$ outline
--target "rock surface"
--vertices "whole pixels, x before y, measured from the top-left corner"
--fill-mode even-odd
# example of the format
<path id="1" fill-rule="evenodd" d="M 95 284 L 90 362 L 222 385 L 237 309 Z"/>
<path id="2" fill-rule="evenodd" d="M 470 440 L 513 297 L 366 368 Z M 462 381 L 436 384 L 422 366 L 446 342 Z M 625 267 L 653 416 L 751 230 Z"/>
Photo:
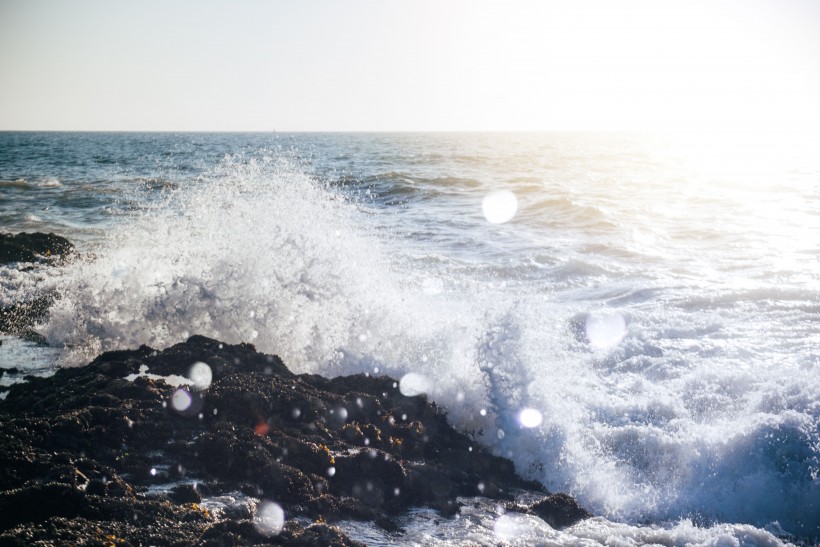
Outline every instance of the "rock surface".
<path id="1" fill-rule="evenodd" d="M 0 264 L 5 264 L 17 262 L 52 262 L 67 258 L 75 252 L 74 245 L 63 237 L 50 233 L 36 233 L 0 234 Z"/>
<path id="2" fill-rule="evenodd" d="M 199 336 L 160 352 L 147 347 L 103 354 L 85 367 L 62 369 L 50 378 L 30 378 L 28 383 L 13 385 L 0 405 L 0 545 L 28 545 L 37 542 L 95 545 L 254 545 L 352 545 L 356 543 L 331 523 L 341 519 L 368 520 L 397 535 L 402 533 L 394 519 L 411 507 L 428 506 L 449 517 L 459 511 L 459 497 L 483 495 L 510 503 L 519 489 L 542 491 L 544 500 L 530 507 L 519 506 L 513 509 L 532 513 L 559 528 L 589 516 L 570 496 L 547 495 L 539 485 L 517 477 L 512 462 L 492 455 L 447 424 L 446 417 L 423 396 L 404 397 L 392 378 L 357 375 L 332 379 L 291 373 L 278 357 L 259 353 L 250 344 L 230 345 Z M 175 387 L 157 376 L 191 376 L 198 384 Z M 261 517 L 269 501 L 285 519 L 271 524 Z M 216 499 L 245 499 L 245 505 L 212 505 Z"/>
<path id="3" fill-rule="evenodd" d="M 0 265 L 18 269 L 23 272 L 36 270 L 38 266 L 63 265 L 69 257 L 76 256 L 75 246 L 68 240 L 57 234 L 34 233 L 0 234 Z M 24 301 L 7 302 L 5 298 L 0 298 L 0 333 L 12 334 L 37 343 L 45 343 L 43 337 L 31 329 L 33 326 L 45 317 L 56 296 L 50 292 L 43 291 Z"/>

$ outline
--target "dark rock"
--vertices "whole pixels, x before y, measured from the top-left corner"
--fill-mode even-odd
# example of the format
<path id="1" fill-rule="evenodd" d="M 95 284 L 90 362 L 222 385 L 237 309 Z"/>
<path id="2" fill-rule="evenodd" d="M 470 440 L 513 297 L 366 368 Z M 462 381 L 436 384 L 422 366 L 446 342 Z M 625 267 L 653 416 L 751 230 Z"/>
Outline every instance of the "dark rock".
<path id="1" fill-rule="evenodd" d="M 19 233 L 17 234 L 0 234 L 0 264 L 4 264 L 16 262 L 52 262 L 64 259 L 75 252 L 74 245 L 66 239 L 52 233 Z"/>
<path id="2" fill-rule="evenodd" d="M 37 332 L 30 329 L 27 329 L 19 333 L 20 338 L 41 347 L 47 347 L 48 343 L 45 337 Z"/>
<path id="3" fill-rule="evenodd" d="M 354 545 L 339 529 L 326 523 L 341 519 L 368 520 L 391 532 L 399 531 L 394 518 L 414 506 L 432 507 L 447 516 L 458 512 L 458 497 L 480 495 L 508 501 L 518 489 L 542 490 L 539 485 L 518 478 L 510 461 L 494 456 L 448 425 L 445 415 L 423 397 L 404 397 L 392 379 L 359 375 L 332 379 L 291 373 L 278 357 L 259 354 L 250 344 L 228 345 L 197 335 L 160 353 L 144 346 L 136 350 L 104 353 L 85 367 L 62 369 L 49 378 L 36 378 L 11 386 L 5 399 L 0 401 L 0 543 L 174 544 L 223 545 L 266 543 L 284 545 Z M 199 505 L 204 497 L 238 493 L 279 503 L 288 517 L 284 529 L 274 537 L 263 536 L 249 519 L 254 504 L 211 514 Z M 553 526 L 565 526 L 589 515 L 569 497 L 557 494 L 525 510 L 542 517 Z M 185 376 L 196 361 L 208 364 L 214 377 L 208 389 L 179 388 L 142 376 L 128 382 L 124 377 L 148 369 L 149 374 Z M 149 485 L 185 479 L 165 495 L 149 492 Z M 189 408 L 174 409 L 180 396 Z"/>
<path id="4" fill-rule="evenodd" d="M 172 488 L 168 496 L 171 500 L 179 504 L 192 503 L 201 503 L 202 498 L 196 486 L 191 484 L 181 484 Z"/>
<path id="5" fill-rule="evenodd" d="M 36 323 L 45 317 L 55 298 L 50 295 L 46 295 L 27 301 L 0 308 L 0 332 L 5 333 L 19 335 L 23 338 L 40 344 L 45 342 L 45 338 L 31 330 Z"/>
<path id="6" fill-rule="evenodd" d="M 19 263 L 35 263 L 47 265 L 62 265 L 70 258 L 76 256 L 74 245 L 66 239 L 54 234 L 34 233 L 0 234 L 0 265 Z M 47 345 L 45 338 L 31 329 L 32 327 L 44 318 L 55 299 L 55 295 L 49 292 L 43 292 L 26 301 L 16 302 L 0 308 L 0 333 L 14 334 L 39 345 Z M 17 267 L 24 271 L 37 268 L 31 264 Z"/>
<path id="7" fill-rule="evenodd" d="M 581 520 L 592 517 L 590 513 L 578 505 L 577 501 L 573 498 L 565 494 L 559 493 L 551 495 L 543 500 L 536 503 L 529 507 L 529 512 L 537 516 L 542 519 L 554 528 L 558 529 L 570 526 Z"/>

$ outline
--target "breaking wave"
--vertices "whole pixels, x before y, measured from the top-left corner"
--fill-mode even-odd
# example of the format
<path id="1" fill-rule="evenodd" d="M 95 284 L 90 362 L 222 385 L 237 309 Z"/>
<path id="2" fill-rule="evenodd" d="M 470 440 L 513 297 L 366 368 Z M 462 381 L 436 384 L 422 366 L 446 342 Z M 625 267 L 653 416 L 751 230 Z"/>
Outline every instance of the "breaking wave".
<path id="1" fill-rule="evenodd" d="M 820 358 L 805 340 L 783 348 L 784 360 L 775 363 L 776 348 L 761 357 L 744 342 L 765 334 L 749 324 L 743 302 L 769 296 L 748 291 L 731 292 L 716 302 L 699 287 L 668 286 L 668 279 L 647 282 L 649 286 L 565 287 L 560 291 L 522 280 L 511 263 L 506 282 L 497 265 L 469 268 L 451 257 L 414 255 L 415 246 L 384 228 L 402 217 L 355 198 L 342 187 L 317 181 L 285 155 L 272 153 L 253 158 L 228 157 L 207 177 L 162 190 L 163 195 L 119 220 L 89 258 L 74 262 L 53 282 L 60 296 L 42 330 L 51 343 L 64 346 L 64 364 L 84 363 L 102 351 L 147 344 L 161 349 L 197 333 L 233 343 L 250 341 L 261 351 L 278 353 L 294 371 L 335 375 L 358 372 L 403 376 L 409 372 L 459 427 L 515 462 L 521 474 L 575 495 L 594 512 L 625 523 L 670 522 L 669 534 L 684 534 L 685 522 L 733 522 L 775 527 L 807 537 L 820 535 L 820 381 L 817 374 Z M 541 267 L 561 277 L 603 275 L 611 266 L 544 255 Z M 771 312 L 780 326 L 817 316 L 815 294 L 795 293 L 795 304 Z M 567 219 L 576 214 L 572 201 L 544 199 L 541 207 L 555 206 Z M 584 223 L 604 215 L 598 208 L 581 213 Z M 543 419 L 522 421 L 522 410 L 535 411 Z M 395 198 L 411 192 L 404 178 Z M 592 523 L 582 533 L 595 536 Z M 480 241 L 483 226 L 471 235 Z"/>

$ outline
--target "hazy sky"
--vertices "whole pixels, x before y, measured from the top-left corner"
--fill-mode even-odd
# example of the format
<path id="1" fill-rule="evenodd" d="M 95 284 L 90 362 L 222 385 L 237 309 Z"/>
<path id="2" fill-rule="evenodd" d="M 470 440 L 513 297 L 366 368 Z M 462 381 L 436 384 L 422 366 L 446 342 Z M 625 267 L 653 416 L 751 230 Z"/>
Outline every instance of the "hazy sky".
<path id="1" fill-rule="evenodd" d="M 0 0 L 0 129 L 107 130 L 525 130 L 681 128 L 732 131 L 799 131 L 820 127 L 820 3 L 813 0 L 551 1 L 288 1 L 72 1 Z"/>

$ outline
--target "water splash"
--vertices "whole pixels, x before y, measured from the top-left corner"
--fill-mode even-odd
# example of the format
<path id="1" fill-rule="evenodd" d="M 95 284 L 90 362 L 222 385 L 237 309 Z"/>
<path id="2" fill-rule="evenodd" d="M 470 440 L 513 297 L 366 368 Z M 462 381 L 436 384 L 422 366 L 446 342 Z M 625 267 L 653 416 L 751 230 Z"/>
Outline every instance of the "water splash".
<path id="1" fill-rule="evenodd" d="M 318 372 L 330 375 L 376 371 L 401 379 L 410 374 L 431 380 L 423 391 L 447 409 L 450 420 L 501 455 L 512 457 L 522 475 L 543 481 L 551 490 L 572 492 L 594 512 L 629 522 L 697 515 L 705 521 L 724 519 L 764 526 L 776 519 L 788 530 L 816 530 L 820 504 L 817 394 L 820 390 L 813 362 L 797 362 L 786 346 L 777 350 L 784 362 L 763 361 L 746 351 L 743 342 L 765 332 L 749 332 L 734 310 L 754 301 L 731 289 L 707 300 L 646 296 L 630 287 L 592 286 L 555 297 L 542 284 L 526 287 L 490 276 L 438 275 L 423 262 L 402 259 L 402 242 L 385 235 L 376 213 L 309 177 L 287 158 L 275 154 L 253 160 L 230 156 L 208 177 L 168 190 L 165 196 L 111 231 L 109 238 L 94 250 L 96 258 L 72 263 L 54 282 L 61 296 L 42 330 L 53 344 L 66 344 L 65 363 L 85 363 L 101 351 L 147 344 L 161 349 L 197 332 L 233 343 L 251 340 L 262 351 L 279 353 L 296 372 Z M 804 322 L 803 301 L 817 296 L 810 292 L 793 297 L 794 329 Z M 595 316 L 601 299 L 627 311 Z M 535 414 L 522 420 L 522 409 L 537 409 L 542 419 L 534 428 Z M 589 274 L 596 280 L 608 270 L 598 269 Z M 567 283 L 578 273 L 568 266 Z"/>

